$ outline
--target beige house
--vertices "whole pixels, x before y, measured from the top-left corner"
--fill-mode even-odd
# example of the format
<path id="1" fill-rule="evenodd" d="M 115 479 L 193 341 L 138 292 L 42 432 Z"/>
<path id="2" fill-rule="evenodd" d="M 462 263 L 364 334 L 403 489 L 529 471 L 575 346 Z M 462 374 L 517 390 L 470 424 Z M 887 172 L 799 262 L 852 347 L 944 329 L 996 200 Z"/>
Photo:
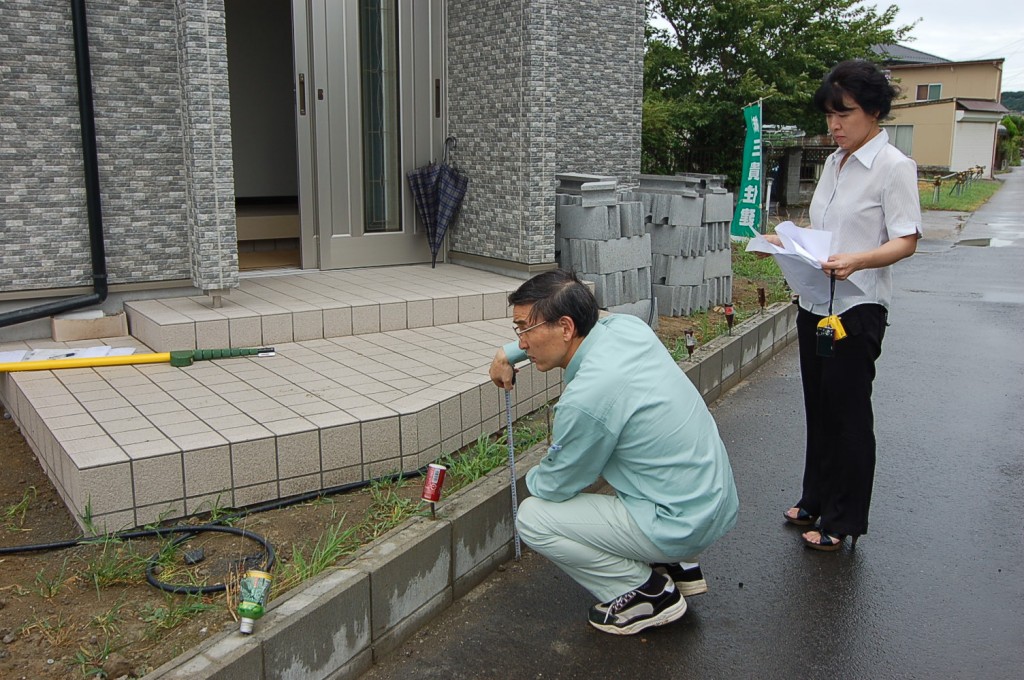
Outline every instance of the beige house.
<path id="1" fill-rule="evenodd" d="M 983 167 L 985 176 L 991 177 L 995 160 L 998 124 L 1008 110 L 999 103 L 1004 59 L 965 62 L 939 61 L 931 63 L 891 63 L 887 66 L 902 92 L 902 97 L 893 107 L 890 119 L 885 126 L 893 143 L 905 153 L 915 159 L 921 168 L 949 172 L 957 172 L 978 166 Z"/>

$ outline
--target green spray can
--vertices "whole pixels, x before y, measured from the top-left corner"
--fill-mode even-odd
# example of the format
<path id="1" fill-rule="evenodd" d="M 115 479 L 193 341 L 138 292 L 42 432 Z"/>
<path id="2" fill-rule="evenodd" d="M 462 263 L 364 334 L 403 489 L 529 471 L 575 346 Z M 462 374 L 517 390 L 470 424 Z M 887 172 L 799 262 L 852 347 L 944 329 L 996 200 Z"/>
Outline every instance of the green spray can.
<path id="1" fill-rule="evenodd" d="M 253 625 L 256 620 L 263 616 L 269 595 L 272 577 L 269 573 L 259 570 L 248 570 L 240 581 L 239 590 L 239 600 L 238 613 L 241 619 L 239 631 L 243 634 L 251 634 L 253 630 Z"/>

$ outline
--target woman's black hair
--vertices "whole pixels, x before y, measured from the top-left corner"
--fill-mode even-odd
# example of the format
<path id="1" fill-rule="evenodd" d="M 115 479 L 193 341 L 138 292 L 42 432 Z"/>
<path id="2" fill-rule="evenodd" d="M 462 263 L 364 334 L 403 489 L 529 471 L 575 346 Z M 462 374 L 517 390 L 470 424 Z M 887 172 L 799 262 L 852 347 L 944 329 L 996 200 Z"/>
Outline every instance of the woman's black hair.
<path id="1" fill-rule="evenodd" d="M 844 103 L 844 96 L 849 95 L 860 108 L 870 115 L 877 115 L 879 120 L 885 119 L 890 111 L 892 102 L 900 93 L 890 82 L 886 74 L 875 63 L 861 59 L 855 59 L 840 62 L 825 76 L 813 99 L 814 106 L 823 113 L 840 112 L 851 110 Z"/>
<path id="2" fill-rule="evenodd" d="M 534 323 L 545 322 L 552 323 L 566 315 L 574 321 L 577 334 L 584 338 L 596 324 L 598 317 L 598 305 L 592 292 L 578 277 L 574 271 L 555 269 L 537 275 L 528 280 L 508 296 L 509 305 L 533 304 L 530 321 Z"/>

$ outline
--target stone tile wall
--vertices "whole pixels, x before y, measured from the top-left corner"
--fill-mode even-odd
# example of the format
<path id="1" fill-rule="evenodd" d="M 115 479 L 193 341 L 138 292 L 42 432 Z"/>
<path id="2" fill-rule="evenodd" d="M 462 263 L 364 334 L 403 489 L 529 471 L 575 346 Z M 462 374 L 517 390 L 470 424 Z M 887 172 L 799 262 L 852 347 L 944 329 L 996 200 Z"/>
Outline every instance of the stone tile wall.
<path id="1" fill-rule="evenodd" d="M 202 289 L 232 287 L 236 273 L 226 54 L 223 39 L 223 2 L 196 0 L 92 0 L 86 4 L 104 227 L 110 284 L 189 279 Z M 69 3 L 42 3 L 31 0 L 0 0 L 0 92 L 4 123 L 0 127 L 0 225 L 4 234 L 5 252 L 0 267 L 0 291 L 16 291 L 92 285 L 71 12 Z"/>
<path id="2" fill-rule="evenodd" d="M 637 0 L 452 0 L 449 4 L 449 129 L 459 140 L 459 164 L 472 181 L 458 223 L 450 233 L 453 251 L 527 264 L 542 264 L 555 262 L 555 174 L 563 172 L 600 172 L 635 185 L 640 169 L 640 147 L 644 3 Z"/>

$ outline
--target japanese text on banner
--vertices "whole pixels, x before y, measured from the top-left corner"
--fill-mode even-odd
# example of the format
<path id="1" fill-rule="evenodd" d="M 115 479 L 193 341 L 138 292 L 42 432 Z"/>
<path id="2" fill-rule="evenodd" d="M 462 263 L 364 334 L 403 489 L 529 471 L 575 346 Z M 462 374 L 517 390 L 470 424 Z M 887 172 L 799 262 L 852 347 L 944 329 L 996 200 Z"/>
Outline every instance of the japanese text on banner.
<path id="1" fill-rule="evenodd" d="M 761 111 L 760 102 L 744 107 L 744 116 L 746 123 L 746 137 L 744 147 L 744 159 L 738 197 L 730 232 L 732 236 L 746 238 L 752 237 L 759 233 L 761 214 L 760 200 L 761 196 L 762 154 L 761 121 Z"/>

